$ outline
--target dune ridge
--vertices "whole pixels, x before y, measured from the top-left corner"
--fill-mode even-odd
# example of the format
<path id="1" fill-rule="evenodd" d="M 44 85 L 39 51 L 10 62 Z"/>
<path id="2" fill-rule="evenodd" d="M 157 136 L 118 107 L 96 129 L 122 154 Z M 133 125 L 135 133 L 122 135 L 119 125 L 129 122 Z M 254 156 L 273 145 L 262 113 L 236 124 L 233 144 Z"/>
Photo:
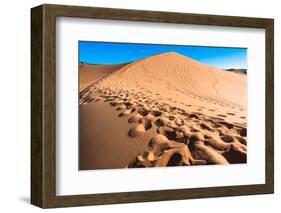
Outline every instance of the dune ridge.
<path id="1" fill-rule="evenodd" d="M 79 66 L 80 80 L 79 78 L 80 84 L 80 91 L 86 88 L 107 76 L 111 73 L 119 69 L 124 66 L 126 66 L 126 64 L 109 65 L 103 66 L 105 65 L 96 65 L 92 64 L 80 63 Z"/>
<path id="2" fill-rule="evenodd" d="M 126 132 L 127 136 L 122 138 L 124 145 L 132 143 L 143 143 L 135 149 L 136 156 L 127 157 L 125 152 L 115 159 L 122 159 L 122 165 L 103 165 L 103 168 L 172 166 L 187 165 L 218 164 L 245 163 L 247 159 L 247 128 L 246 124 L 247 112 L 247 83 L 246 75 L 229 72 L 208 66 L 174 52 L 170 52 L 147 58 L 122 66 L 80 91 L 80 113 L 84 113 L 83 107 L 99 103 L 107 107 L 114 108 L 117 116 L 111 119 L 126 119 L 128 124 L 118 126 L 121 132 Z M 88 145 L 96 142 L 93 140 L 104 140 L 100 138 L 93 139 L 90 136 L 80 141 L 80 148 L 87 149 Z M 83 125 L 84 120 L 79 119 L 83 127 L 79 129 L 81 135 L 90 125 Z M 103 143 L 114 143 L 118 138 L 110 138 Z M 104 161 L 110 158 L 110 153 L 105 153 Z M 80 156 L 85 163 L 90 156 Z M 93 162 L 93 166 L 87 165 L 87 169 L 96 168 Z M 84 116 L 92 116 L 88 111 Z M 81 169 L 86 167 L 80 164 Z M 93 138 L 95 133 L 93 129 Z"/>

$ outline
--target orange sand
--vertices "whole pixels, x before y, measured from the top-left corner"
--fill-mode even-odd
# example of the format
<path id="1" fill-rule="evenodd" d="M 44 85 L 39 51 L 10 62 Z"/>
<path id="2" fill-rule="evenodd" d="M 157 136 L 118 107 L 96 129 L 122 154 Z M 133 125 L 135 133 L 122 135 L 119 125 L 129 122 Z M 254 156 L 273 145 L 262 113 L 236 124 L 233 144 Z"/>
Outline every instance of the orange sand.
<path id="1" fill-rule="evenodd" d="M 247 76 L 241 73 L 226 71 L 210 67 L 191 59 L 173 52 L 157 55 L 125 65 L 94 65 L 80 64 L 80 71 L 80 143 L 80 160 L 79 165 L 80 169 L 110 169 L 115 168 L 138 167 L 173 166 L 184 165 L 245 163 L 247 158 L 247 129 L 246 125 L 247 111 Z"/>

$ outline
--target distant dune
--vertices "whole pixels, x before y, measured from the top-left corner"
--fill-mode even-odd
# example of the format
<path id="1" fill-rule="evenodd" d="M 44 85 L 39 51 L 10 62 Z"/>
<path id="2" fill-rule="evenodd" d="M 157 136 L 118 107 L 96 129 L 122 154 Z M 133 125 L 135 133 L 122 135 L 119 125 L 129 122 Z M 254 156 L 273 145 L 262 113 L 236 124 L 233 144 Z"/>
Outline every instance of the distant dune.
<path id="1" fill-rule="evenodd" d="M 231 69 L 226 69 L 224 70 L 238 73 L 243 74 L 247 74 L 247 69 L 241 69 L 229 68 Z"/>
<path id="2" fill-rule="evenodd" d="M 247 158 L 247 76 L 236 73 L 214 68 L 173 52 L 169 52 L 123 65 L 90 65 L 80 64 L 80 71 L 80 149 L 80 169 L 105 169 L 135 167 L 145 167 L 191 165 L 245 163 Z"/>
<path id="3" fill-rule="evenodd" d="M 89 64 L 81 63 L 79 64 L 80 80 L 80 91 L 84 89 L 90 85 L 103 78 L 113 72 L 126 65 L 120 64 L 122 65 L 95 65 Z"/>

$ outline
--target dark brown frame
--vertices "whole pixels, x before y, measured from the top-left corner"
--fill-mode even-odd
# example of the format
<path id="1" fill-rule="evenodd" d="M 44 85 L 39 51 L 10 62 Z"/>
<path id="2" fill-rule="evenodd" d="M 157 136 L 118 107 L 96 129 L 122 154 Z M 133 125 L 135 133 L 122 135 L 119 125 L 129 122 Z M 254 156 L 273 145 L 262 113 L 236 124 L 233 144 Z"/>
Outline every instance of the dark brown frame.
<path id="1" fill-rule="evenodd" d="M 44 208 L 90 205 L 122 203 L 138 202 L 200 198 L 260 194 L 274 193 L 274 20 L 272 19 L 241 17 L 193 14 L 162 12 L 118 9 L 100 8 L 56 5 L 42 5 L 31 9 L 31 119 L 31 203 L 37 206 Z M 103 19 L 169 23 L 223 26 L 257 28 L 265 29 L 266 35 L 266 118 L 266 135 L 265 139 L 266 143 L 266 148 L 265 152 L 266 156 L 266 183 L 257 185 L 229 186 L 188 189 L 179 189 L 152 191 L 99 194 L 81 195 L 56 196 L 56 86 L 56 43 L 55 39 L 56 31 L 56 17 L 71 17 Z"/>

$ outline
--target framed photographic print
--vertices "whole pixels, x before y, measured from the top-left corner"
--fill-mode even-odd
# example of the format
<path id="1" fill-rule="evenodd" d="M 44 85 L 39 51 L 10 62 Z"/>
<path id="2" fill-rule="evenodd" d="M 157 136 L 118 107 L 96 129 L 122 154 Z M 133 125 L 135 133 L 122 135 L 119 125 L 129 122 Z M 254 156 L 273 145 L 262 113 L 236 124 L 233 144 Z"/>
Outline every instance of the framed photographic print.
<path id="1" fill-rule="evenodd" d="M 274 19 L 193 14 L 55 5 L 42 5 L 31 9 L 31 82 L 32 92 L 31 191 L 31 203 L 43 208 L 184 199 L 274 193 L 274 151 L 273 147 L 274 117 L 274 70 Z"/>

